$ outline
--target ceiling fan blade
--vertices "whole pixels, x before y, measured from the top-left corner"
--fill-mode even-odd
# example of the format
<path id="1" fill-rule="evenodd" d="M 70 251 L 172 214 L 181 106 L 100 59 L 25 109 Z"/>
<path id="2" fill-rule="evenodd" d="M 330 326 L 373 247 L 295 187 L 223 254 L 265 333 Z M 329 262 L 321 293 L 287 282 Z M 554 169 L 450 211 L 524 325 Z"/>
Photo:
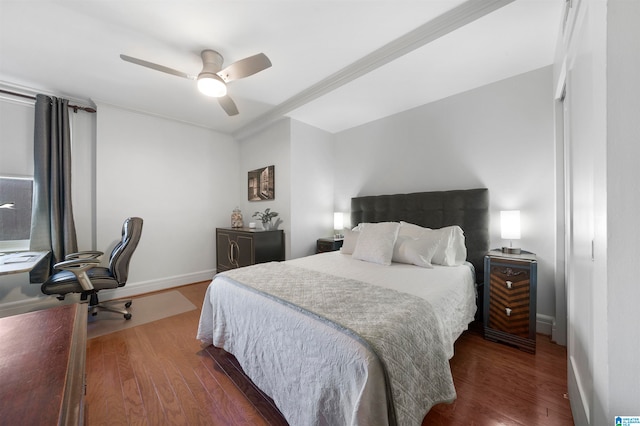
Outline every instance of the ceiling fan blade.
<path id="1" fill-rule="evenodd" d="M 168 67 L 143 60 L 125 55 L 120 53 L 120 58 L 125 61 L 159 71 L 180 77 L 186 78 L 192 80 L 196 80 L 197 77 Z"/>
<path id="2" fill-rule="evenodd" d="M 225 82 L 228 82 L 247 77 L 268 68 L 272 65 L 268 57 L 263 52 L 255 55 L 245 58 L 233 63 L 217 73 Z"/>
<path id="3" fill-rule="evenodd" d="M 224 110 L 227 114 L 227 115 L 232 116 L 237 115 L 239 112 L 234 101 L 228 96 L 225 96 L 217 98 L 219 103 Z"/>

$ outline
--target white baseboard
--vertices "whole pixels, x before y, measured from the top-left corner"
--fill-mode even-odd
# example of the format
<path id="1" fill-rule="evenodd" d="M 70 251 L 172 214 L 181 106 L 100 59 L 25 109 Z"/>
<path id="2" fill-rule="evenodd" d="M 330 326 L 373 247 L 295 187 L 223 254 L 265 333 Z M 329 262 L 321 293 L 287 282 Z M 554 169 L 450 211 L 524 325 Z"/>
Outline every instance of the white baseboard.
<path id="1" fill-rule="evenodd" d="M 590 425 L 590 413 L 587 395 L 581 381 L 579 372 L 575 364 L 573 357 L 569 357 L 568 380 L 568 391 L 571 409 L 575 425 Z"/>
<path id="2" fill-rule="evenodd" d="M 76 300 L 69 297 L 68 300 L 60 301 L 53 296 L 48 296 L 44 295 L 14 302 L 5 303 L 0 306 L 0 318 L 36 311 L 66 304 L 74 303 Z"/>
<path id="3" fill-rule="evenodd" d="M 163 290 L 203 281 L 211 281 L 216 272 L 215 270 L 208 270 L 160 279 L 140 282 L 131 282 L 122 287 L 111 290 L 103 290 L 99 292 L 100 300 L 109 300 L 119 298 L 130 297 L 146 293 Z M 5 317 L 54 307 L 79 301 L 79 295 L 68 295 L 64 301 L 60 301 L 54 296 L 39 295 L 40 296 L 3 304 L 0 307 L 0 317 Z"/>
<path id="4" fill-rule="evenodd" d="M 554 317 L 542 314 L 536 314 L 536 332 L 542 334 L 551 336 L 555 322 L 555 318 Z"/>
<path id="5" fill-rule="evenodd" d="M 216 272 L 214 269 L 161 279 L 134 283 L 128 283 L 123 287 L 111 290 L 103 290 L 99 292 L 100 300 L 108 300 L 133 296 L 172 288 L 203 281 L 211 281 Z"/>

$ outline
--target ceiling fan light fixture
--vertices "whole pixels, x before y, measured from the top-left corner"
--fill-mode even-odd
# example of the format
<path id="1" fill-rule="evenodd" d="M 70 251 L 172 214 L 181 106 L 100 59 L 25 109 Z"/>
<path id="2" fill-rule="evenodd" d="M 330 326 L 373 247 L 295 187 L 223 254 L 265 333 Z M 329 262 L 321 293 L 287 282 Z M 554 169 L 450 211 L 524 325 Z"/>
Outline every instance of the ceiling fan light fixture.
<path id="1" fill-rule="evenodd" d="M 221 77 L 214 73 L 207 72 L 203 72 L 198 75 L 197 86 L 200 92 L 207 96 L 214 97 L 221 97 L 226 96 L 227 92 L 226 84 L 224 82 Z"/>
<path id="2" fill-rule="evenodd" d="M 206 96 L 217 98 L 219 104 L 229 117 L 239 114 L 236 104 L 227 94 L 226 83 L 250 76 L 272 66 L 271 62 L 265 54 L 261 53 L 244 58 L 229 65 L 223 69 L 223 57 L 217 51 L 206 49 L 200 52 L 203 66 L 197 77 L 175 69 L 122 54 L 119 56 L 122 60 L 158 71 L 191 80 L 197 80 L 198 90 Z"/>

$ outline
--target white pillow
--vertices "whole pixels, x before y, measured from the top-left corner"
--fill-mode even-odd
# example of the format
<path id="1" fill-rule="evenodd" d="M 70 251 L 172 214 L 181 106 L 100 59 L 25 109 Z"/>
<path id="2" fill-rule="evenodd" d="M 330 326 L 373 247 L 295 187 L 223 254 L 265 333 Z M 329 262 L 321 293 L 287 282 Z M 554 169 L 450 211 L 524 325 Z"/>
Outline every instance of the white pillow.
<path id="1" fill-rule="evenodd" d="M 425 228 L 405 222 L 401 222 L 401 227 L 399 233 L 400 236 L 409 236 L 413 238 L 423 238 L 431 234 L 430 238 L 437 239 L 439 243 L 430 263 L 448 266 L 462 265 L 466 260 L 467 253 L 464 234 L 461 228 L 457 225 L 445 227 L 438 229 Z"/>
<path id="2" fill-rule="evenodd" d="M 439 239 L 428 236 L 417 238 L 412 238 L 408 236 L 402 236 L 398 235 L 395 245 L 392 260 L 394 262 L 411 264 L 427 268 L 433 268 L 431 261 L 434 255 L 439 246 Z"/>
<path id="3" fill-rule="evenodd" d="M 360 225 L 360 232 L 352 256 L 357 259 L 384 265 L 391 265 L 394 247 L 397 237 L 400 224 L 395 222 L 382 222 L 380 223 L 364 223 Z"/>
<path id="4" fill-rule="evenodd" d="M 419 238 L 426 230 L 430 230 L 432 229 L 423 227 L 413 224 L 407 222 L 401 221 L 400 223 L 400 227 L 398 235 L 401 236 L 408 236 L 412 238 Z"/>
<path id="5" fill-rule="evenodd" d="M 355 248 L 359 235 L 359 231 L 354 230 L 344 229 L 343 232 L 344 237 L 342 246 L 340 252 L 344 254 L 352 254 Z"/>
<path id="6" fill-rule="evenodd" d="M 448 243 L 441 258 L 435 259 L 435 254 L 433 261 L 445 266 L 454 266 L 463 264 L 466 260 L 467 253 L 464 234 L 462 230 L 459 226 L 447 226 L 436 231 L 443 233 L 443 239 L 448 241 Z"/>

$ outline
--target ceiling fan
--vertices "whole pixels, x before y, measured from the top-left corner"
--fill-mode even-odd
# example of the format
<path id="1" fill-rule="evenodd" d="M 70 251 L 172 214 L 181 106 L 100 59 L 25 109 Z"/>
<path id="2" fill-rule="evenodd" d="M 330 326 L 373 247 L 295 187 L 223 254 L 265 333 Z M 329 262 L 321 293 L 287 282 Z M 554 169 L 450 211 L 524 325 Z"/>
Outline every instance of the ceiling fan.
<path id="1" fill-rule="evenodd" d="M 269 59 L 265 54 L 261 53 L 242 59 L 222 69 L 223 59 L 222 55 L 215 51 L 210 49 L 206 49 L 201 52 L 203 66 L 202 71 L 197 75 L 192 75 L 164 66 L 122 54 L 119 56 L 122 60 L 163 72 L 188 79 L 197 81 L 198 89 L 205 95 L 217 98 L 220 105 L 229 116 L 238 115 L 238 110 L 234 101 L 227 94 L 227 89 L 226 84 L 233 81 L 250 76 L 270 67 L 272 65 Z"/>

